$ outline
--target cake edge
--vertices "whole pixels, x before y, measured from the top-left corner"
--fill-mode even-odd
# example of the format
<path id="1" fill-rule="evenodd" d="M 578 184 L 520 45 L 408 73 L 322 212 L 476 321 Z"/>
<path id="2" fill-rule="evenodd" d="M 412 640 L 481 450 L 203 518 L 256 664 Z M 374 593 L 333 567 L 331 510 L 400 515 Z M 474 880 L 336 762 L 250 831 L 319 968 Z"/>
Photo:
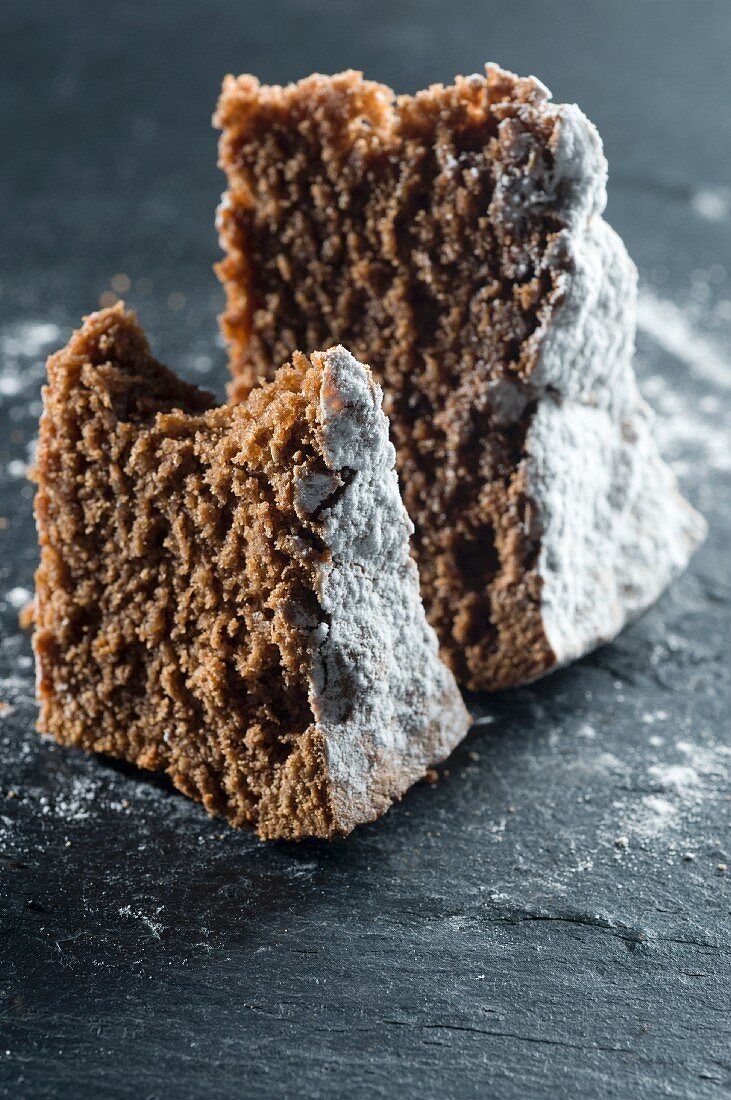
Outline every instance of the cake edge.
<path id="1" fill-rule="evenodd" d="M 633 363 L 638 273 L 621 239 L 602 217 L 606 196 L 601 142 L 592 124 L 577 107 L 563 107 L 558 143 L 565 151 L 559 161 L 571 174 L 576 214 L 553 246 L 568 253 L 571 269 L 561 282 L 562 299 L 548 328 L 540 334 L 539 360 L 531 378 L 538 402 L 526 439 L 527 490 L 537 510 L 542 535 L 537 570 L 542 582 L 541 609 L 544 632 L 556 660 L 541 676 L 578 658 L 616 637 L 627 624 L 647 610 L 687 565 L 708 531 L 705 520 L 682 496 L 672 469 L 662 458 L 652 432 L 654 414 L 641 396 Z M 576 157 L 574 150 L 594 145 L 598 159 Z M 576 167 L 584 160 L 584 184 Z M 584 569 L 576 569 L 577 559 L 587 563 Z"/>
<path id="2" fill-rule="evenodd" d="M 345 832 L 380 815 L 435 764 L 445 759 L 466 734 L 472 723 L 452 673 L 439 657 L 437 636 L 427 621 L 419 590 L 418 571 L 408 549 L 412 527 L 399 493 L 394 449 L 388 438 L 388 421 L 381 407 L 382 392 L 367 369 L 341 345 L 319 354 L 323 365 L 321 416 L 325 457 L 334 472 L 348 471 L 348 484 L 321 513 L 332 559 L 321 575 L 318 598 L 329 623 L 314 640 L 311 679 L 311 705 L 327 751 L 331 804 L 338 831 Z"/>

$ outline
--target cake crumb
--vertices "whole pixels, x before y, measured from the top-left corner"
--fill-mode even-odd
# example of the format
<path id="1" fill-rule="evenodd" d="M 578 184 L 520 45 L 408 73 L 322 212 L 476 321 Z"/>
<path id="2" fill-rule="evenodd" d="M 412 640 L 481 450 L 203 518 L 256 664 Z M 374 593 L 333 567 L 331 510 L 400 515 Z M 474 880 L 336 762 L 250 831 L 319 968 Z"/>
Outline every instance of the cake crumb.
<path id="1" fill-rule="evenodd" d="M 39 668 L 40 729 L 61 742 L 96 752 L 102 732 L 106 754 L 168 775 L 176 787 L 234 826 L 252 828 L 269 840 L 341 836 L 381 813 L 425 770 L 444 758 L 469 729 L 469 719 L 454 678 L 439 658 L 436 637 L 427 624 L 409 551 L 407 518 L 399 493 L 380 395 L 367 368 L 342 347 L 292 357 L 273 382 L 256 390 L 244 404 L 215 407 L 214 397 L 184 382 L 154 359 L 135 316 L 120 305 L 88 317 L 66 347 L 50 358 L 38 447 L 36 510 L 41 547 L 34 646 Z M 330 515 L 347 517 L 338 575 L 348 582 L 318 603 L 331 540 Z M 89 816 L 93 799 L 41 798 L 42 811 L 78 821 Z M 393 536 L 367 542 L 349 533 L 350 512 L 358 509 L 364 530 L 393 528 Z M 16 587 L 5 599 L 19 609 L 33 592 Z M 70 632 L 68 624 L 92 621 L 95 629 Z M 328 746 L 336 739 L 339 765 L 332 768 Z M 354 467 L 364 480 L 350 490 Z M 141 548 L 154 548 L 140 569 Z M 108 680 L 120 686 L 111 703 Z M 363 683 L 350 672 L 356 658 Z M 409 758 L 399 756 L 402 737 Z M 343 714 L 342 692 L 351 706 Z"/>
<path id="2" fill-rule="evenodd" d="M 35 618 L 35 601 L 33 598 L 23 606 L 20 611 L 18 617 L 18 623 L 21 630 L 26 630 L 32 628 Z"/>
<path id="3" fill-rule="evenodd" d="M 674 493 L 671 473 L 646 455 L 647 418 L 623 380 L 630 377 L 635 275 L 624 247 L 603 223 L 606 165 L 592 126 L 575 107 L 549 103 L 541 83 L 488 66 L 485 73 L 403 97 L 351 70 L 328 77 L 316 74 L 285 87 L 261 85 L 253 76 L 226 77 L 214 122 L 222 131 L 219 160 L 230 184 L 218 210 L 219 237 L 226 256 L 217 269 L 228 295 L 221 329 L 230 349 L 233 401 L 243 400 L 296 349 L 341 340 L 367 360 L 384 386 L 407 510 L 415 526 L 412 551 L 421 573 L 421 592 L 446 662 L 466 688 L 493 690 L 532 680 L 563 661 L 550 642 L 552 607 L 563 607 L 566 656 L 588 651 L 654 599 L 680 565 L 703 536 L 704 524 Z M 579 558 L 590 560 L 601 546 L 602 568 L 591 571 L 595 616 L 568 615 L 564 591 Z M 586 385 L 591 405 L 611 413 L 601 447 L 591 444 L 595 431 L 559 414 Z M 606 472 L 616 467 L 622 498 L 609 494 L 607 530 L 594 530 Z M 591 339 L 564 301 L 583 302 L 591 285 Z M 659 498 L 676 503 L 642 519 L 636 502 Z M 569 555 L 559 534 L 568 523 L 581 555 Z M 552 469 L 584 471 L 554 487 Z M 544 577 L 540 563 L 555 556 L 556 564 Z M 551 455 L 560 437 L 565 456 Z M 567 247 L 556 248 L 557 228 Z M 634 553 L 622 551 L 628 537 Z"/>

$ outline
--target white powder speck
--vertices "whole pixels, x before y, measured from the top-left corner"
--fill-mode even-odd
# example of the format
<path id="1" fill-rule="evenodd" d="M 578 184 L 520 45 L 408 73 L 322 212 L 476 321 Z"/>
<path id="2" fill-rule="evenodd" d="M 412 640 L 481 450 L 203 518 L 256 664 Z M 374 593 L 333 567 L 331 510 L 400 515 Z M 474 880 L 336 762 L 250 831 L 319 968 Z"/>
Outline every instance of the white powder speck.
<path id="1" fill-rule="evenodd" d="M 92 779 L 85 777 L 74 777 L 54 801 L 52 808 L 55 816 L 67 822 L 78 822 L 86 820 L 90 817 L 93 806 L 99 801 L 100 785 Z"/>
<path id="2" fill-rule="evenodd" d="M 728 773 L 729 766 L 731 762 L 731 746 L 720 744 L 707 745 L 695 744 L 679 739 L 675 744 L 676 749 L 685 757 L 689 765 L 701 775 L 709 778 L 722 780 Z"/>
<path id="3" fill-rule="evenodd" d="M 53 323 L 35 321 L 31 320 L 10 325 L 0 330 L 0 398 L 12 398 L 28 390 L 37 388 L 44 377 L 44 360 L 51 344 L 60 343 L 61 330 Z"/>
<path id="4" fill-rule="evenodd" d="M 0 335 L 0 353 L 3 357 L 8 356 L 19 356 L 32 357 L 38 355 L 52 343 L 60 339 L 61 332 L 58 326 L 50 322 L 25 321 L 13 326 Z"/>
<path id="5" fill-rule="evenodd" d="M 29 589 L 19 586 L 10 589 L 5 595 L 5 600 L 14 608 L 18 610 L 22 608 L 32 599 L 33 594 Z"/>
<path id="6" fill-rule="evenodd" d="M 691 208 L 702 218 L 712 221 L 722 221 L 727 219 L 731 213 L 731 190 L 725 187 L 703 187 L 694 192 L 691 198 Z"/>
<path id="7" fill-rule="evenodd" d="M 647 795 L 642 798 L 639 807 L 629 817 L 627 823 L 629 832 L 645 838 L 656 837 L 663 833 L 673 822 L 677 815 L 677 811 L 674 805 L 666 798 L 658 795 Z"/>
<path id="8" fill-rule="evenodd" d="M 689 315 L 673 302 L 659 298 L 652 292 L 646 289 L 640 293 L 638 304 L 638 327 L 649 335 L 659 346 L 682 362 L 697 376 L 724 390 L 731 390 L 731 357 L 726 355 L 692 324 Z"/>
<path id="9" fill-rule="evenodd" d="M 155 939 L 160 939 L 161 933 L 164 929 L 164 924 L 145 914 L 140 910 L 134 910 L 129 904 L 119 909 L 120 916 L 138 920 L 146 926 Z M 160 906 L 154 912 L 157 917 L 164 907 Z"/>
<path id="10" fill-rule="evenodd" d="M 609 817 L 602 823 L 600 834 L 607 845 L 618 835 L 640 838 L 643 848 L 651 847 L 657 854 L 671 859 L 688 851 L 694 844 L 684 830 L 701 821 L 707 808 L 725 797 L 725 786 L 731 755 L 731 748 L 708 741 L 677 740 L 674 746 L 666 746 L 665 739 L 653 736 L 647 739 L 649 744 L 663 752 L 647 768 L 646 776 L 655 792 L 639 797 L 635 794 L 615 800 Z M 648 786 L 638 774 L 633 785 L 640 791 Z M 681 754 L 681 760 L 671 758 L 674 752 Z"/>
<path id="11" fill-rule="evenodd" d="M 695 769 L 687 765 L 674 764 L 672 765 L 654 765 L 649 767 L 648 772 L 662 790 L 672 790 L 681 796 L 697 789 L 700 783 L 700 778 Z"/>
<path id="12" fill-rule="evenodd" d="M 656 374 L 643 379 L 641 389 L 657 414 L 655 433 L 664 456 L 672 462 L 676 472 L 687 475 L 696 471 L 700 462 L 709 468 L 724 472 L 731 470 L 731 450 L 728 441 L 731 431 L 731 412 L 714 397 L 709 401 L 690 402 L 675 390 L 663 375 Z"/>
<path id="13" fill-rule="evenodd" d="M 669 716 L 667 712 L 663 710 L 657 710 L 653 712 L 644 712 L 642 715 L 642 722 L 646 724 L 652 725 L 658 722 L 666 722 Z"/>
<path id="14" fill-rule="evenodd" d="M 597 759 L 597 764 L 600 769 L 614 773 L 622 773 L 628 770 L 628 765 L 624 762 L 620 760 L 613 754 L 609 752 L 601 752 Z"/>
<path id="15" fill-rule="evenodd" d="M 14 703 L 25 702 L 35 702 L 35 692 L 34 685 L 29 678 L 11 674 L 6 676 L 0 677 L 0 697 L 5 701 Z M 20 752 L 25 751 L 21 745 Z"/>
<path id="16" fill-rule="evenodd" d="M 19 376 L 14 374 L 0 375 L 0 396 L 14 396 L 20 392 L 21 388 L 21 380 Z"/>

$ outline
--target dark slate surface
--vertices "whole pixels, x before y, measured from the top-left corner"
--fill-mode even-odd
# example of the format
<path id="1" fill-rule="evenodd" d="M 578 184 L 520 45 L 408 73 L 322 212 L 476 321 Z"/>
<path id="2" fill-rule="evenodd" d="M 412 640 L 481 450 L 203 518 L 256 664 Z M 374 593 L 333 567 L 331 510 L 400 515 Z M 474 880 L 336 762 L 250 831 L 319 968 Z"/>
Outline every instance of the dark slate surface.
<path id="1" fill-rule="evenodd" d="M 556 1097 L 721 1097 L 730 1090 L 729 793 L 729 403 L 731 79 L 728 66 L 729 2 L 516 2 L 221 0 L 155 3 L 5 0 L 0 13 L 3 46 L 0 199 L 0 661 L 0 879 L 1 916 L 0 1091 L 11 1097 Z M 484 720 L 452 758 L 436 786 L 418 786 L 382 821 L 337 844 L 267 845 L 228 830 L 156 779 L 55 747 L 35 735 L 31 649 L 15 622 L 36 562 L 29 487 L 22 479 L 35 429 L 43 357 L 123 274 L 158 353 L 187 375 L 221 387 L 226 372 L 213 317 L 222 299 L 210 267 L 217 254 L 211 214 L 222 186 L 209 119 L 223 72 L 249 69 L 272 81 L 355 65 L 403 90 L 477 69 L 487 58 L 542 76 L 560 99 L 577 99 L 601 128 L 612 167 L 609 213 L 639 265 L 644 289 L 637 363 L 643 385 L 662 415 L 661 439 L 689 494 L 711 520 L 710 538 L 685 578 L 612 646 L 530 688 L 471 702 Z"/>

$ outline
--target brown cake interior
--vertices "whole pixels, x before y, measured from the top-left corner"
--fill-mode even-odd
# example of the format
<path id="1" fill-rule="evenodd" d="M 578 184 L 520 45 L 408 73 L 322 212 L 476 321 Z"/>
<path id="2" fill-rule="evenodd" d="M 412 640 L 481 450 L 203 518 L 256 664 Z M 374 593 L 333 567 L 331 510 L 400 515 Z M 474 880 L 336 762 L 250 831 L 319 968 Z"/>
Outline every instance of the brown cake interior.
<path id="1" fill-rule="evenodd" d="M 545 93 L 538 83 L 490 70 L 487 80 L 476 76 L 395 100 L 390 90 L 350 72 L 331 78 L 316 76 L 285 88 L 260 86 L 252 77 L 227 78 L 215 120 L 223 130 L 220 161 L 229 178 L 229 191 L 220 213 L 220 230 L 227 257 L 219 266 L 229 302 L 222 326 L 231 343 L 234 399 L 241 399 L 297 347 L 308 350 L 341 340 L 370 362 L 385 391 L 405 503 L 416 527 L 414 549 L 429 617 L 438 632 L 445 657 L 461 681 L 474 688 L 505 686 L 541 673 L 554 659 L 540 623 L 540 582 L 535 570 L 539 536 L 519 465 L 532 408 L 528 380 L 537 356 L 537 331 L 559 299 L 558 271 L 542 261 L 562 222 L 536 185 L 551 179 L 555 113 L 544 110 Z M 514 203 L 522 187 L 534 202 Z"/>
<path id="2" fill-rule="evenodd" d="M 309 633 L 322 615 L 313 592 L 315 568 L 327 557 L 316 517 L 305 522 L 293 512 L 293 471 L 325 472 L 315 419 L 323 369 L 301 355 L 242 406 L 212 409 L 213 397 L 181 382 L 153 359 L 135 317 L 119 307 L 91 316 L 65 349 L 51 358 L 38 454 L 36 510 L 42 548 L 35 647 L 39 661 L 40 728 L 59 740 L 167 772 L 178 787 L 236 825 L 254 825 L 262 836 L 329 835 L 334 832 L 321 747 L 308 702 Z"/>

